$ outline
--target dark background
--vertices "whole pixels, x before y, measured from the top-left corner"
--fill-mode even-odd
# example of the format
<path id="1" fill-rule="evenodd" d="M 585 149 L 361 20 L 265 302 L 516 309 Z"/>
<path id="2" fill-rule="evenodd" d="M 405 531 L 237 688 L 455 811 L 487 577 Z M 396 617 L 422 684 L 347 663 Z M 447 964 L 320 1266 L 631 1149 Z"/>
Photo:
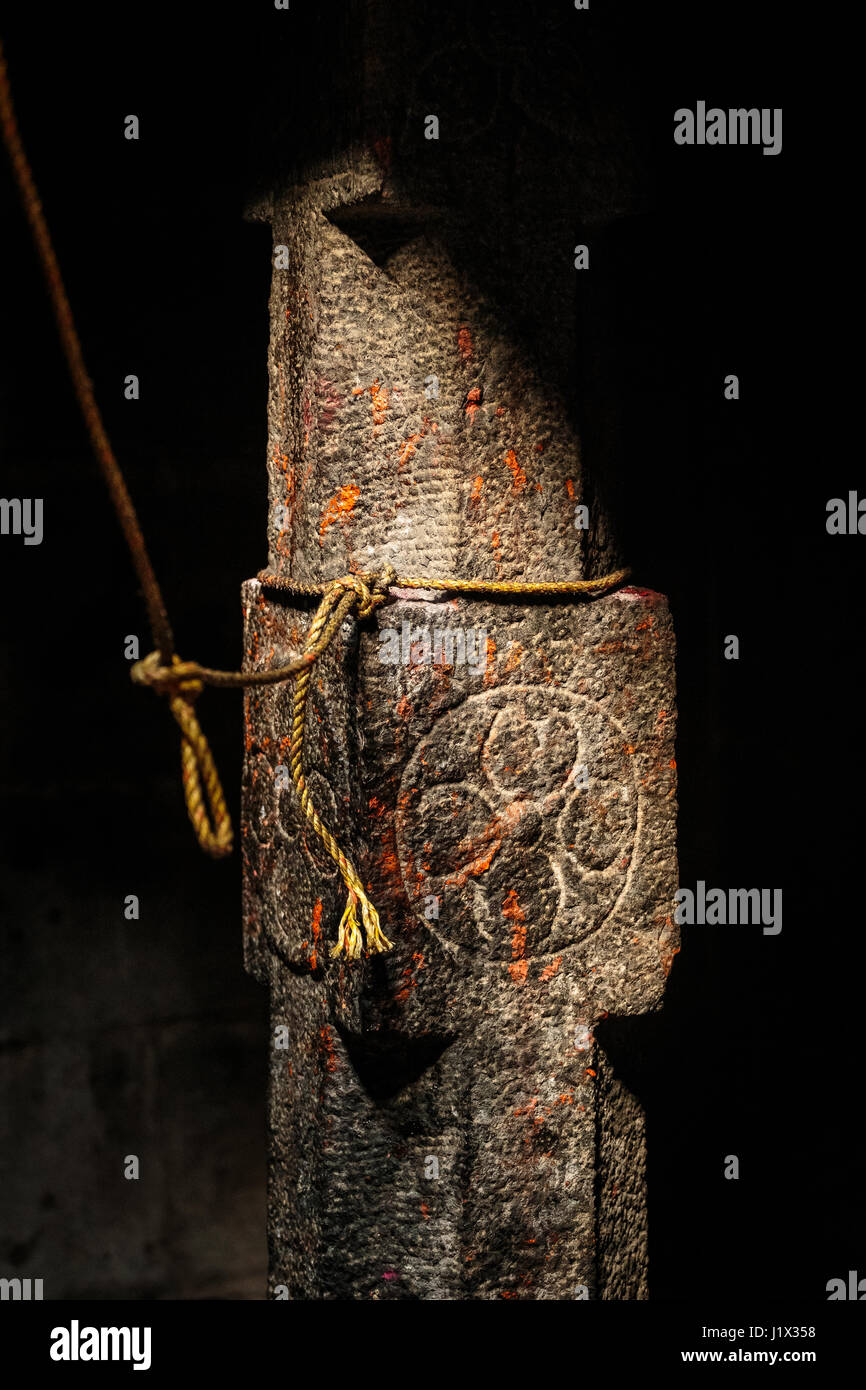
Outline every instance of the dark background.
<path id="1" fill-rule="evenodd" d="M 593 2 L 575 21 L 602 28 L 650 191 L 644 211 L 601 228 L 592 246 L 593 293 L 581 305 L 580 346 L 616 402 L 621 463 L 616 522 L 635 580 L 669 594 L 678 638 L 681 884 L 784 888 L 783 933 L 766 938 L 758 927 L 686 928 L 662 1015 L 644 1021 L 632 1080 L 648 1111 L 652 1297 L 825 1298 L 826 1280 L 866 1266 L 861 1205 L 859 986 L 861 950 L 859 614 L 853 605 L 866 540 L 825 534 L 826 501 L 862 484 L 863 467 L 834 440 L 832 403 L 846 379 L 844 352 L 823 332 L 822 305 L 844 291 L 841 238 L 813 215 L 833 174 L 812 107 L 795 97 L 790 9 L 779 4 L 662 6 Z M 43 546 L 2 537 L 3 974 L 0 1274 L 44 1278 L 46 1298 L 259 1298 L 264 1294 L 266 995 L 242 973 L 239 857 L 215 865 L 197 850 L 183 809 L 175 725 L 157 700 L 129 685 L 125 635 L 150 646 L 133 576 L 79 419 L 33 251 L 4 160 L 0 169 L 2 495 L 45 497 Z M 331 5 L 293 5 L 289 16 L 262 5 L 7 10 L 2 29 L 20 122 L 110 435 L 139 509 L 183 655 L 226 668 L 241 664 L 239 584 L 266 561 L 266 353 L 271 232 L 242 218 L 267 162 L 270 135 L 305 141 L 304 103 L 341 88 L 327 49 Z M 771 158 L 752 148 L 680 149 L 672 140 L 674 110 L 702 99 L 721 106 L 784 107 L 783 154 Z M 199 706 L 238 825 L 241 746 L 240 696 L 209 692 Z M 140 115 L 142 139 L 123 140 L 123 117 Z M 466 4 L 467 20 L 483 30 L 490 6 Z M 138 1184 L 121 1176 L 127 1153 L 143 1162 Z M 728 372 L 740 376 L 741 400 L 722 399 Z M 124 920 L 123 899 L 140 895 L 141 921 Z M 725 1155 L 740 1156 L 740 1181 L 724 1181 Z M 141 400 L 124 400 L 127 373 L 141 377 Z M 740 661 L 722 658 L 728 633 L 740 636 Z"/>

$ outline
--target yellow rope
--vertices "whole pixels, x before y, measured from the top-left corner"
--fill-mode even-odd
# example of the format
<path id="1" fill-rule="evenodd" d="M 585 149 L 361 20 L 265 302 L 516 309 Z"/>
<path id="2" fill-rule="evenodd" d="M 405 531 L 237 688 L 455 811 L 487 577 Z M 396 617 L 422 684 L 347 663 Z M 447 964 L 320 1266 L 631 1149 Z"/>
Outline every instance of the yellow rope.
<path id="1" fill-rule="evenodd" d="M 190 673 L 190 663 L 183 663 L 175 656 L 170 667 L 159 666 L 159 652 L 154 652 L 131 668 L 131 677 L 137 683 L 151 685 L 168 696 L 170 709 L 181 730 L 181 759 L 183 784 L 187 810 L 201 848 L 214 858 L 224 857 L 231 853 L 233 842 L 231 821 L 217 770 L 207 739 L 202 730 L 193 708 L 194 701 L 203 689 L 203 682 Z"/>
<path id="2" fill-rule="evenodd" d="M 623 568 L 595 579 L 556 581 L 508 581 L 453 579 L 396 576 L 392 570 L 367 572 L 318 585 L 303 583 L 276 575 L 269 571 L 261 571 L 257 577 L 264 587 L 296 595 L 309 596 L 326 593 L 332 583 L 363 581 L 368 584 L 378 582 L 381 572 L 394 576 L 389 581 L 389 587 L 405 589 L 427 589 L 463 594 L 495 595 L 499 594 L 568 596 L 595 595 L 606 593 L 619 586 L 631 574 L 629 569 Z"/>
<path id="3" fill-rule="evenodd" d="M 291 771 L 304 814 L 339 867 L 350 894 L 332 954 L 357 959 L 362 949 L 356 909 L 359 903 L 369 952 L 391 949 L 381 931 L 378 916 L 355 870 L 314 808 L 303 774 L 305 724 L 310 672 L 352 610 L 362 620 L 388 599 L 388 588 L 436 589 L 454 593 L 570 596 L 595 595 L 611 591 L 629 575 L 624 569 L 595 580 L 539 582 L 397 578 L 393 569 L 341 577 L 322 585 L 303 585 L 263 571 L 259 577 L 264 586 L 287 593 L 322 596 L 301 657 L 285 666 L 258 672 L 225 672 L 178 659 L 163 598 L 130 495 L 102 421 L 33 175 L 20 138 L 3 50 L 0 42 L 0 129 L 47 284 L 58 331 L 82 414 L 145 595 L 153 639 L 158 649 L 132 667 L 132 679 L 168 696 L 170 709 L 181 730 L 182 775 L 187 809 L 201 847 L 213 857 L 225 857 L 232 849 L 232 826 L 211 750 L 194 712 L 194 702 L 205 685 L 236 687 L 272 684 L 297 676 L 291 745 Z"/>
<path id="4" fill-rule="evenodd" d="M 183 782 L 188 812 L 202 849 L 217 858 L 229 853 L 232 845 L 231 823 L 211 752 L 193 711 L 193 702 L 206 684 L 225 688 L 273 684 L 297 676 L 290 748 L 290 770 L 303 814 L 339 868 L 349 894 L 331 957 L 345 955 L 349 961 L 360 958 L 363 942 L 357 914 L 359 904 L 368 953 L 384 952 L 392 948 L 381 929 L 378 914 L 364 889 L 358 873 L 318 814 L 304 779 L 304 759 L 307 704 L 312 665 L 325 653 L 339 628 L 353 610 L 360 621 L 388 600 L 389 588 L 434 589 L 455 593 L 569 596 L 595 596 L 612 591 L 629 576 L 626 568 L 595 579 L 575 581 L 503 581 L 436 579 L 398 577 L 388 565 L 379 571 L 345 575 L 322 585 L 301 584 L 263 571 L 258 577 L 264 586 L 285 593 L 307 596 L 323 595 L 308 632 L 302 656 L 289 663 L 259 672 L 234 672 L 215 670 L 174 658 L 170 666 L 162 665 L 157 651 L 132 666 L 132 679 L 169 696 L 171 710 L 182 731 Z M 210 809 L 209 817 L 202 794 L 202 777 Z"/>

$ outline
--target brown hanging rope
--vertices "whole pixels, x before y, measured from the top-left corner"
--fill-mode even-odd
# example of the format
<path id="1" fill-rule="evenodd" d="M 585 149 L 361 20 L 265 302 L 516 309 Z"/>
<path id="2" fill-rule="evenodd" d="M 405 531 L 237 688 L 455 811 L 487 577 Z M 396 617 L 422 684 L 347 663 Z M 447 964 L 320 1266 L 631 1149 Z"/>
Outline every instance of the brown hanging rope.
<path id="1" fill-rule="evenodd" d="M 398 577 L 392 568 L 347 575 L 320 585 L 304 584 L 264 571 L 257 577 L 266 588 L 296 596 L 322 596 L 300 657 L 285 665 L 255 672 L 215 670 L 179 659 L 162 595 L 128 488 L 107 436 L 88 373 L 74 320 L 32 173 L 22 145 L 11 96 L 3 47 L 0 41 L 0 127 L 48 287 L 57 327 L 82 415 L 119 520 L 145 598 L 155 651 L 131 667 L 131 679 L 166 696 L 181 733 L 182 776 L 187 810 L 201 848 L 215 858 L 231 853 L 233 834 L 225 798 L 209 745 L 192 707 L 205 685 L 228 688 L 275 684 L 297 676 L 290 750 L 291 772 L 303 813 L 340 869 L 349 894 L 332 957 L 343 953 L 351 961 L 361 956 L 362 938 L 356 911 L 360 905 L 368 953 L 391 949 L 380 928 L 378 915 L 358 875 L 313 805 L 303 773 L 307 702 L 311 668 L 324 654 L 343 622 L 353 613 L 361 621 L 389 599 L 389 588 L 428 589 L 468 595 L 546 595 L 570 598 L 599 596 L 621 585 L 630 573 L 624 568 L 596 579 L 556 581 L 501 581 Z"/>

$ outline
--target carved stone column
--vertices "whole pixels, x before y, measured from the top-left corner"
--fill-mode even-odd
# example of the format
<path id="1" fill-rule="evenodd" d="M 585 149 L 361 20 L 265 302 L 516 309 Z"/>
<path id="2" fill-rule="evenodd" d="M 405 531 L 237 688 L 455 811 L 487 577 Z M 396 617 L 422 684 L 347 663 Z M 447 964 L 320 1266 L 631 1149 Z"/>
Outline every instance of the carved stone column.
<path id="1" fill-rule="evenodd" d="M 473 599 L 397 589 L 369 623 L 347 623 L 314 673 L 308 722 L 307 782 L 323 818 L 356 864 L 395 949 L 352 965 L 329 958 L 346 892 L 335 866 L 299 816 L 287 767 L 293 690 L 279 686 L 247 693 L 244 827 L 246 964 L 272 993 L 270 1209 L 271 1296 L 299 1298 L 643 1298 L 647 1289 L 643 1114 L 603 1048 L 604 1020 L 657 1008 L 677 942 L 671 916 L 676 887 L 673 633 L 664 597 L 638 587 L 586 602 Z M 493 168 L 476 201 L 457 164 L 460 141 L 420 192 L 416 161 L 426 157 L 421 106 L 414 157 L 409 135 L 356 142 L 278 186 L 258 211 L 273 223 L 269 424 L 269 564 L 279 575 L 312 583 L 390 563 L 399 575 L 526 580 L 577 578 L 609 571 L 619 561 L 610 522 L 582 459 L 568 365 L 575 357 L 573 184 L 535 194 L 557 163 L 557 140 L 519 117 L 525 93 L 512 78 L 516 60 L 506 44 L 498 61 L 511 95 L 499 109 L 513 155 Z M 298 655 L 312 612 L 249 580 L 244 589 L 247 666 L 275 665 Z M 540 266 L 535 288 L 499 248 L 484 258 L 480 213 L 500 215 L 506 242 L 523 223 L 528 242 L 563 261 Z M 384 88 L 380 6 L 368 6 L 366 93 Z M 464 123 L 478 100 L 454 61 L 442 90 L 465 101 Z M 598 149 L 598 140 L 562 132 L 560 115 L 559 149 Z M 557 35 L 543 49 L 558 68 Z M 545 121 L 554 98 L 538 96 Z"/>

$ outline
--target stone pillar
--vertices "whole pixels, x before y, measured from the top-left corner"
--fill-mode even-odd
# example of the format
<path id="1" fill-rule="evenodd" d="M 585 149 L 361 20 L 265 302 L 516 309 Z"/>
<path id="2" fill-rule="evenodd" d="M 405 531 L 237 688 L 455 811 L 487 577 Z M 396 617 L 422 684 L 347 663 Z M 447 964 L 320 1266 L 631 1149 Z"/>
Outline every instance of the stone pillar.
<path id="1" fill-rule="evenodd" d="M 314 673 L 308 717 L 307 782 L 323 818 L 356 864 L 395 949 L 352 965 L 329 958 L 346 892 L 335 866 L 299 816 L 287 771 L 293 689 L 281 685 L 247 693 L 243 827 L 246 964 L 270 989 L 272 1007 L 269 1214 L 271 1296 L 298 1298 L 644 1298 L 647 1292 L 643 1114 L 603 1049 L 604 1020 L 657 1008 L 676 944 L 672 905 L 676 887 L 673 635 L 664 598 L 633 586 L 589 603 L 476 599 L 397 589 L 368 623 L 347 623 Z M 569 205 L 534 221 L 539 158 L 556 163 L 549 132 L 543 152 L 510 124 L 516 163 L 490 171 L 491 187 L 474 202 L 446 171 L 430 176 L 425 198 L 403 138 L 357 142 L 276 188 L 259 209 L 272 223 L 275 248 L 269 365 L 269 568 L 308 583 L 391 564 L 399 575 L 526 580 L 577 578 L 603 573 L 619 562 L 612 527 L 582 459 L 566 362 L 575 360 Z M 249 580 L 244 589 L 247 667 L 275 665 L 298 655 L 313 610 Z M 540 246 L 551 219 L 565 259 L 558 279 L 546 262 L 534 290 L 507 257 L 478 258 L 480 202 Z M 369 5 L 365 43 L 380 55 L 381 7 Z M 366 67 L 367 90 L 384 82 L 382 63 Z M 470 76 L 455 86 L 472 106 Z"/>

